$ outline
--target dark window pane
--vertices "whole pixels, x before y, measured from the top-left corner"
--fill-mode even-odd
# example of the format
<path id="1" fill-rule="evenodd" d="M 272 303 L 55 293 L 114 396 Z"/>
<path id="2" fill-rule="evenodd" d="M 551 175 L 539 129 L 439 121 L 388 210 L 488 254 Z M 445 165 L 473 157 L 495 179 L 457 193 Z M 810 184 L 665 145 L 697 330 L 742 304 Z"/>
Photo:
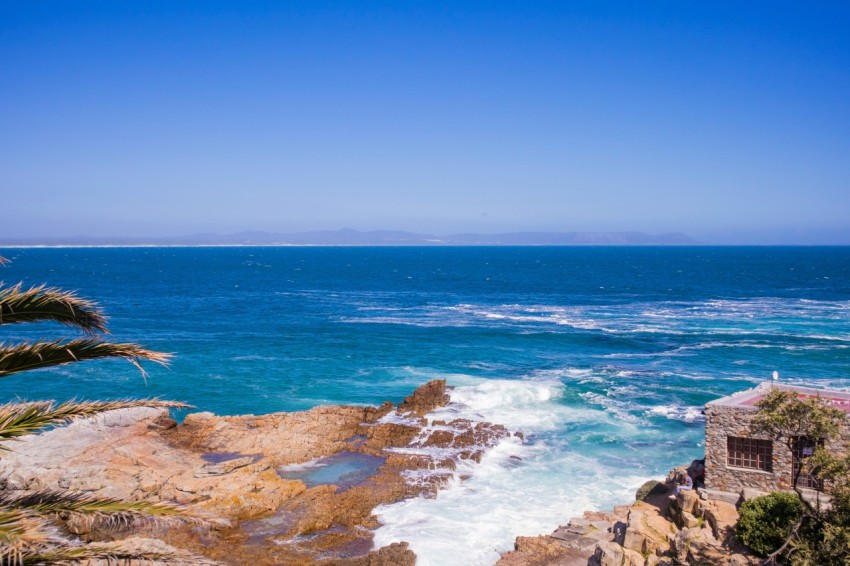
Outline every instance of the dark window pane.
<path id="1" fill-rule="evenodd" d="M 748 468 L 771 472 L 772 470 L 772 442 L 769 440 L 764 440 L 729 436 L 727 439 L 727 465 L 737 467 Z"/>
<path id="2" fill-rule="evenodd" d="M 796 437 L 794 443 L 794 454 L 795 456 L 792 469 L 792 478 L 795 477 L 800 469 L 798 462 L 801 462 L 813 455 L 815 448 L 823 445 L 823 441 L 818 441 L 805 437 Z M 797 483 L 798 487 L 808 488 L 823 491 L 823 482 L 815 476 L 806 472 L 801 472 Z"/>

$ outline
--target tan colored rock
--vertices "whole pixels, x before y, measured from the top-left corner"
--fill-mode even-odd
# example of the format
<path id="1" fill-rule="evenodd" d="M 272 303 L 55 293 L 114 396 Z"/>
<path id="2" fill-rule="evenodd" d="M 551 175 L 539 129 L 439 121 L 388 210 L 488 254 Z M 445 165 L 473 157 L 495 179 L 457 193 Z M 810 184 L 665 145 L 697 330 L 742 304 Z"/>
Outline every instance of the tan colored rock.
<path id="1" fill-rule="evenodd" d="M 446 380 L 433 380 L 418 388 L 399 405 L 398 410 L 400 414 L 411 412 L 421 417 L 437 408 L 446 405 L 449 400 L 449 396 L 446 392 Z"/>
<path id="2" fill-rule="evenodd" d="M 703 503 L 703 515 L 707 523 L 712 530 L 714 537 L 719 540 L 724 541 L 734 534 L 734 527 L 738 520 L 739 514 L 736 507 L 729 503 L 722 501 L 710 501 L 712 500 Z"/>
<path id="3" fill-rule="evenodd" d="M 328 559 L 319 561 L 318 564 L 324 566 L 415 566 L 416 558 L 415 554 L 408 547 L 408 542 L 395 543 L 371 552 L 365 556 L 342 559 Z"/>
<path id="4" fill-rule="evenodd" d="M 751 555 L 747 555 L 738 553 L 740 554 L 734 554 L 730 556 L 728 562 L 729 566 L 760 566 L 763 564 L 763 560 L 758 557 Z"/>
<path id="5" fill-rule="evenodd" d="M 687 512 L 682 512 L 682 522 L 685 528 L 695 528 L 700 526 L 700 521 L 697 517 L 692 514 Z"/>
<path id="6" fill-rule="evenodd" d="M 537 560 L 541 560 L 557 556 L 563 552 L 564 548 L 557 539 L 550 537 L 525 537 L 519 536 L 515 542 L 515 551 L 535 556 Z"/>
<path id="7" fill-rule="evenodd" d="M 695 512 L 699 512 L 698 507 L 700 504 L 700 498 L 698 494 L 695 490 L 681 490 L 677 497 L 676 502 L 677 506 L 680 511 L 686 513 L 695 514 Z"/>
<path id="8" fill-rule="evenodd" d="M 169 430 L 176 427 L 178 425 L 177 421 L 167 416 L 163 415 L 149 423 L 148 427 L 154 430 Z"/>
<path id="9" fill-rule="evenodd" d="M 415 557 L 404 543 L 371 552 L 371 530 L 379 526 L 371 511 L 377 506 L 421 494 L 432 495 L 445 482 L 464 449 L 479 459 L 484 449 L 510 434 L 504 427 L 462 421 L 447 423 L 449 434 L 441 434 L 439 427 L 431 427 L 421 415 L 446 402 L 445 381 L 428 383 L 408 397 L 404 405 L 411 417 L 392 416 L 394 406 L 386 403 L 380 407 L 317 407 L 305 412 L 220 417 L 207 413 L 188 414 L 183 425 L 174 426 L 161 409 L 124 409 L 22 439 L 0 461 L 0 488 L 21 494 L 42 489 L 66 489 L 99 497 L 184 503 L 188 512 L 210 518 L 209 529 L 178 528 L 153 530 L 151 534 L 179 547 L 230 563 L 249 563 L 255 566 L 275 564 L 312 564 L 327 555 L 351 554 L 357 558 L 340 560 L 338 564 L 362 565 L 413 564 Z M 345 451 L 356 451 L 385 457 L 385 462 L 368 481 L 343 490 L 326 484 L 310 489 L 301 481 L 281 478 L 277 466 L 305 462 Z M 87 540 L 116 538 L 127 533 L 109 533 L 98 524 L 75 524 L 70 518 L 67 527 Z M 417 470 L 428 471 L 427 479 L 414 485 L 406 482 L 403 473 Z M 437 459 L 415 450 L 425 446 L 448 449 Z M 246 531 L 251 522 L 267 526 L 266 531 Z M 227 522 L 242 525 L 230 529 Z"/>
<path id="10" fill-rule="evenodd" d="M 644 566 L 645 560 L 641 554 L 633 550 L 627 549 L 613 542 L 602 542 L 597 545 L 595 553 L 588 562 L 588 566 Z"/>
<path id="11" fill-rule="evenodd" d="M 218 476 L 227 474 L 239 468 L 247 466 L 255 462 L 253 457 L 241 457 L 217 463 L 207 463 L 198 470 L 194 472 L 194 477 L 199 478 L 213 476 Z"/>
<path id="12" fill-rule="evenodd" d="M 703 500 L 694 492 L 684 492 L 674 501 L 662 495 L 615 508 L 610 512 L 585 512 L 582 518 L 571 520 L 566 527 L 561 527 L 550 535 L 530 538 L 519 537 L 515 546 L 518 550 L 505 554 L 497 566 L 598 566 L 638 564 L 645 566 L 684 566 L 694 564 L 741 566 L 753 566 L 760 563 L 735 541 L 732 531 L 738 515 L 735 506 L 722 501 Z M 599 537 L 592 548 L 583 546 L 595 529 Z M 546 542 L 554 538 L 563 548 L 555 554 L 556 548 Z M 683 468 L 671 472 L 671 477 L 684 472 Z M 685 527 L 680 530 L 677 523 Z"/>
<path id="13" fill-rule="evenodd" d="M 635 551 L 644 555 L 664 552 L 668 545 L 668 535 L 671 529 L 671 523 L 663 517 L 660 510 L 655 506 L 642 502 L 636 502 L 629 511 L 625 533 L 622 544 L 626 548 Z"/>
<path id="14" fill-rule="evenodd" d="M 294 413 L 280 413 L 258 416 L 251 415 L 228 417 L 215 417 L 204 413 L 187 416 L 182 426 L 163 433 L 175 446 L 201 453 L 234 453 L 247 456 L 259 454 L 265 457 L 271 465 L 276 466 L 302 462 L 321 457 L 349 448 L 346 442 L 356 434 L 361 424 L 366 421 L 370 412 L 362 407 L 336 406 L 321 406 L 306 411 Z"/>

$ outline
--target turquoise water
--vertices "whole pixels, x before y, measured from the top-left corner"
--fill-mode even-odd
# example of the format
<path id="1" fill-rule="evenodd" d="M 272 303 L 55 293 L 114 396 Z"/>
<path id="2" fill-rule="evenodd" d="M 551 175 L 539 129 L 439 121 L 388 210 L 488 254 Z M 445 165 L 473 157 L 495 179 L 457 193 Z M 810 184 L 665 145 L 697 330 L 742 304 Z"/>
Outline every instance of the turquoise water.
<path id="1" fill-rule="evenodd" d="M 320 485 L 336 485 L 339 492 L 344 491 L 367 480 L 375 474 L 387 459 L 379 457 L 355 452 L 343 451 L 304 465 L 296 465 L 287 467 L 279 472 L 284 478 L 301 480 L 309 487 Z"/>
<path id="2" fill-rule="evenodd" d="M 456 388 L 448 415 L 492 419 L 527 433 L 528 444 L 502 444 L 480 464 L 468 463 L 471 480 L 457 481 L 434 501 L 416 500 L 381 510 L 386 526 L 377 532 L 378 542 L 409 539 L 422 564 L 440 564 L 450 551 L 440 541 L 485 548 L 473 563 L 492 564 L 495 550 L 510 548 L 514 536 L 546 531 L 587 507 L 604 507 L 629 497 L 639 482 L 702 455 L 703 420 L 700 410 L 707 401 L 754 385 L 777 369 L 785 382 L 850 388 L 850 248 L 593 248 L 190 248 L 4 249 L 14 262 L 2 271 L 5 282 L 47 283 L 73 289 L 101 303 L 111 317 L 113 339 L 134 341 L 177 355 L 169 370 L 152 366 L 147 384 L 126 361 L 87 363 L 7 377 L 0 384 L 3 399 L 40 398 L 159 396 L 188 402 L 203 410 L 232 414 L 304 409 L 319 404 L 396 402 L 429 378 L 444 377 Z M 3 326 L 4 340 L 64 336 L 74 332 L 52 325 Z"/>

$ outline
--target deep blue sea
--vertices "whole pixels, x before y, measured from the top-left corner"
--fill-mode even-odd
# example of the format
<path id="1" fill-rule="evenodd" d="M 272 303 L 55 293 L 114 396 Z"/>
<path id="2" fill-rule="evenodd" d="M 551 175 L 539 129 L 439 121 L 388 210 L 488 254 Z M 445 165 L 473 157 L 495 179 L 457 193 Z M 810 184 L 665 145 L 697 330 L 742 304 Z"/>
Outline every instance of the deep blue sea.
<path id="1" fill-rule="evenodd" d="M 408 539 L 423 564 L 451 564 L 458 545 L 470 549 L 472 564 L 492 564 L 518 534 L 545 533 L 587 508 L 602 508 L 629 500 L 642 481 L 703 455 L 703 405 L 714 398 L 756 385 L 778 369 L 781 381 L 850 389 L 850 247 L 688 247 L 244 248 L 174 248 L 2 249 L 13 262 L 0 272 L 5 282 L 45 283 L 75 290 L 105 307 L 115 340 L 135 341 L 176 355 L 169 369 L 150 365 L 147 383 L 126 361 L 90 362 L 13 376 L 0 381 L 2 399 L 161 397 L 189 402 L 199 409 L 228 414 L 299 410 L 320 404 L 397 402 L 419 384 L 440 376 L 454 386 L 452 414 L 501 422 L 525 433 L 529 442 L 500 444 L 481 464 L 465 463 L 470 480 L 456 480 L 434 500 L 418 499 L 383 508 L 377 543 Z M 3 326 L 3 341 L 77 335 L 65 327 L 47 324 Z"/>

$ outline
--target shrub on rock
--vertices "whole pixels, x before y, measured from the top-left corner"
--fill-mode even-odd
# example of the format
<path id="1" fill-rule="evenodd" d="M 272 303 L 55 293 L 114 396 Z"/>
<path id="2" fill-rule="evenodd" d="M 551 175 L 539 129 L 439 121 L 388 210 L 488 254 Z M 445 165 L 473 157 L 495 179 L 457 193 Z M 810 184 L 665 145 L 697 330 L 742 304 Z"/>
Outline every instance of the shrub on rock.
<path id="1" fill-rule="evenodd" d="M 789 536 L 790 529 L 800 518 L 804 511 L 804 507 L 796 494 L 787 492 L 775 492 L 770 494 L 744 502 L 739 509 L 739 519 L 735 528 L 736 537 L 749 548 L 761 556 L 766 556 L 779 549 Z"/>

